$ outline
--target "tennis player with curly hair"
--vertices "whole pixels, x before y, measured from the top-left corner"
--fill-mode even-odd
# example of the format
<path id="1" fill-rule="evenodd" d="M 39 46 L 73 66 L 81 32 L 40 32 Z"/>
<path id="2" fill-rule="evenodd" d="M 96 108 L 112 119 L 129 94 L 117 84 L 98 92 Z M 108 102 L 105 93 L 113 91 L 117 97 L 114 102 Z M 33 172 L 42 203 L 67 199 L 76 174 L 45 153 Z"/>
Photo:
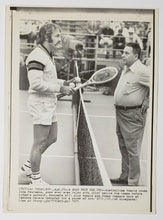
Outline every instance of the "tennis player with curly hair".
<path id="1" fill-rule="evenodd" d="M 44 180 L 41 178 L 40 171 L 40 166 L 42 154 L 46 151 L 49 146 L 56 142 L 57 138 L 57 120 L 56 115 L 57 97 L 57 93 L 63 93 L 61 94 L 71 95 L 73 92 L 68 82 L 58 79 L 56 69 L 55 63 L 53 62 L 52 55 L 53 51 L 59 46 L 61 45 L 61 32 L 60 27 L 55 24 L 47 23 L 41 27 L 38 34 L 37 45 L 35 49 L 31 52 L 27 58 L 26 63 L 27 68 L 28 72 L 29 85 L 29 94 L 30 94 L 28 102 L 29 112 L 33 119 L 33 128 L 34 140 L 29 159 L 24 164 L 21 168 L 21 171 L 31 176 L 31 184 L 46 184 Z"/>

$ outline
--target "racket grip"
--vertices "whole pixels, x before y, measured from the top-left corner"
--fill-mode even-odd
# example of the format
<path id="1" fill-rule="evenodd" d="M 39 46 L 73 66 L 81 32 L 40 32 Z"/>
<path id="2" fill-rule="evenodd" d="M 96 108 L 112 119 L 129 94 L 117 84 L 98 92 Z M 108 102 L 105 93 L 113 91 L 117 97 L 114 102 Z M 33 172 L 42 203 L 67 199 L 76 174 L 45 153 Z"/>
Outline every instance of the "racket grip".
<path id="1" fill-rule="evenodd" d="M 59 99 L 67 95 L 63 94 L 58 94 L 57 97 Z"/>
<path id="2" fill-rule="evenodd" d="M 58 94 L 57 97 L 59 99 L 67 95 L 65 94 Z M 80 88 L 76 87 L 72 89 L 75 91 L 73 92 L 75 92 Z"/>

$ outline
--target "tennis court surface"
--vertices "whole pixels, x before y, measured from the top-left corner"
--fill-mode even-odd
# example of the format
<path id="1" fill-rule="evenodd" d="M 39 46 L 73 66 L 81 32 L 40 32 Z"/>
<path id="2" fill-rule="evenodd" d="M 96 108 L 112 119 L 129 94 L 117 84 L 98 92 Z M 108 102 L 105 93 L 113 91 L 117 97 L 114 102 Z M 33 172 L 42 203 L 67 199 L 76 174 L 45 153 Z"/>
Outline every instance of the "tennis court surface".
<path id="1" fill-rule="evenodd" d="M 83 96 L 85 106 L 97 146 L 100 158 L 104 166 L 105 172 L 106 170 L 109 186 L 109 179 L 119 177 L 121 166 L 121 156 L 119 151 L 118 142 L 116 134 L 116 129 L 115 114 L 113 100 L 113 96 L 109 96 L 103 95 L 101 91 L 93 91 L 85 89 Z M 42 178 L 51 185 L 76 185 L 76 167 L 74 149 L 73 114 L 71 104 L 71 97 L 67 97 L 62 101 L 58 101 L 57 111 L 58 123 L 58 139 L 56 143 L 50 146 L 48 150 L 42 155 L 41 170 Z M 28 159 L 33 141 L 32 120 L 28 113 L 27 108 L 28 92 L 20 90 L 20 104 L 19 137 L 19 164 L 20 166 Z M 144 139 L 141 154 L 141 172 L 140 185 L 146 185 L 148 176 L 147 163 L 149 144 L 150 144 L 147 138 L 148 129 L 145 129 Z M 23 179 L 19 178 L 19 183 L 23 184 L 27 182 Z M 92 171 L 97 168 L 91 167 Z M 147 118 L 147 125 L 149 122 Z M 85 163 L 87 170 L 87 163 Z M 79 132 L 79 137 L 81 137 Z"/>

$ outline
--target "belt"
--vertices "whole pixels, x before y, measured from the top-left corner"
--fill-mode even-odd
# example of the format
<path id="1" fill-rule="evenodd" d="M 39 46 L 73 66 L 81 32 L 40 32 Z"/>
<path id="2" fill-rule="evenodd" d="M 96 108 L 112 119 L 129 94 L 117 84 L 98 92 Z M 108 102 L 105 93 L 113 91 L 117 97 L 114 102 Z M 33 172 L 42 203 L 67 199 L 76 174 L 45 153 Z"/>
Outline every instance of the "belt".
<path id="1" fill-rule="evenodd" d="M 127 110 L 141 108 L 142 106 L 143 105 L 133 106 L 125 106 L 115 105 L 115 108 L 119 110 Z"/>

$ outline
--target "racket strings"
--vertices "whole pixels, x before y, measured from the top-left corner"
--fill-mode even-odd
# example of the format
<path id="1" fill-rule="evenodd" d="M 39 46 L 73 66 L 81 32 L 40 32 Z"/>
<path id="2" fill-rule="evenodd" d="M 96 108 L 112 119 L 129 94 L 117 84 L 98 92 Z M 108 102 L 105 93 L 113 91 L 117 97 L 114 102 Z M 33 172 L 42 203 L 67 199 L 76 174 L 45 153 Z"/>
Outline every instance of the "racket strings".
<path id="1" fill-rule="evenodd" d="M 116 74 L 115 70 L 111 69 L 107 69 L 105 70 L 101 70 L 98 72 L 93 76 L 93 80 L 96 82 L 101 82 L 106 81 L 112 79 L 112 77 Z"/>

